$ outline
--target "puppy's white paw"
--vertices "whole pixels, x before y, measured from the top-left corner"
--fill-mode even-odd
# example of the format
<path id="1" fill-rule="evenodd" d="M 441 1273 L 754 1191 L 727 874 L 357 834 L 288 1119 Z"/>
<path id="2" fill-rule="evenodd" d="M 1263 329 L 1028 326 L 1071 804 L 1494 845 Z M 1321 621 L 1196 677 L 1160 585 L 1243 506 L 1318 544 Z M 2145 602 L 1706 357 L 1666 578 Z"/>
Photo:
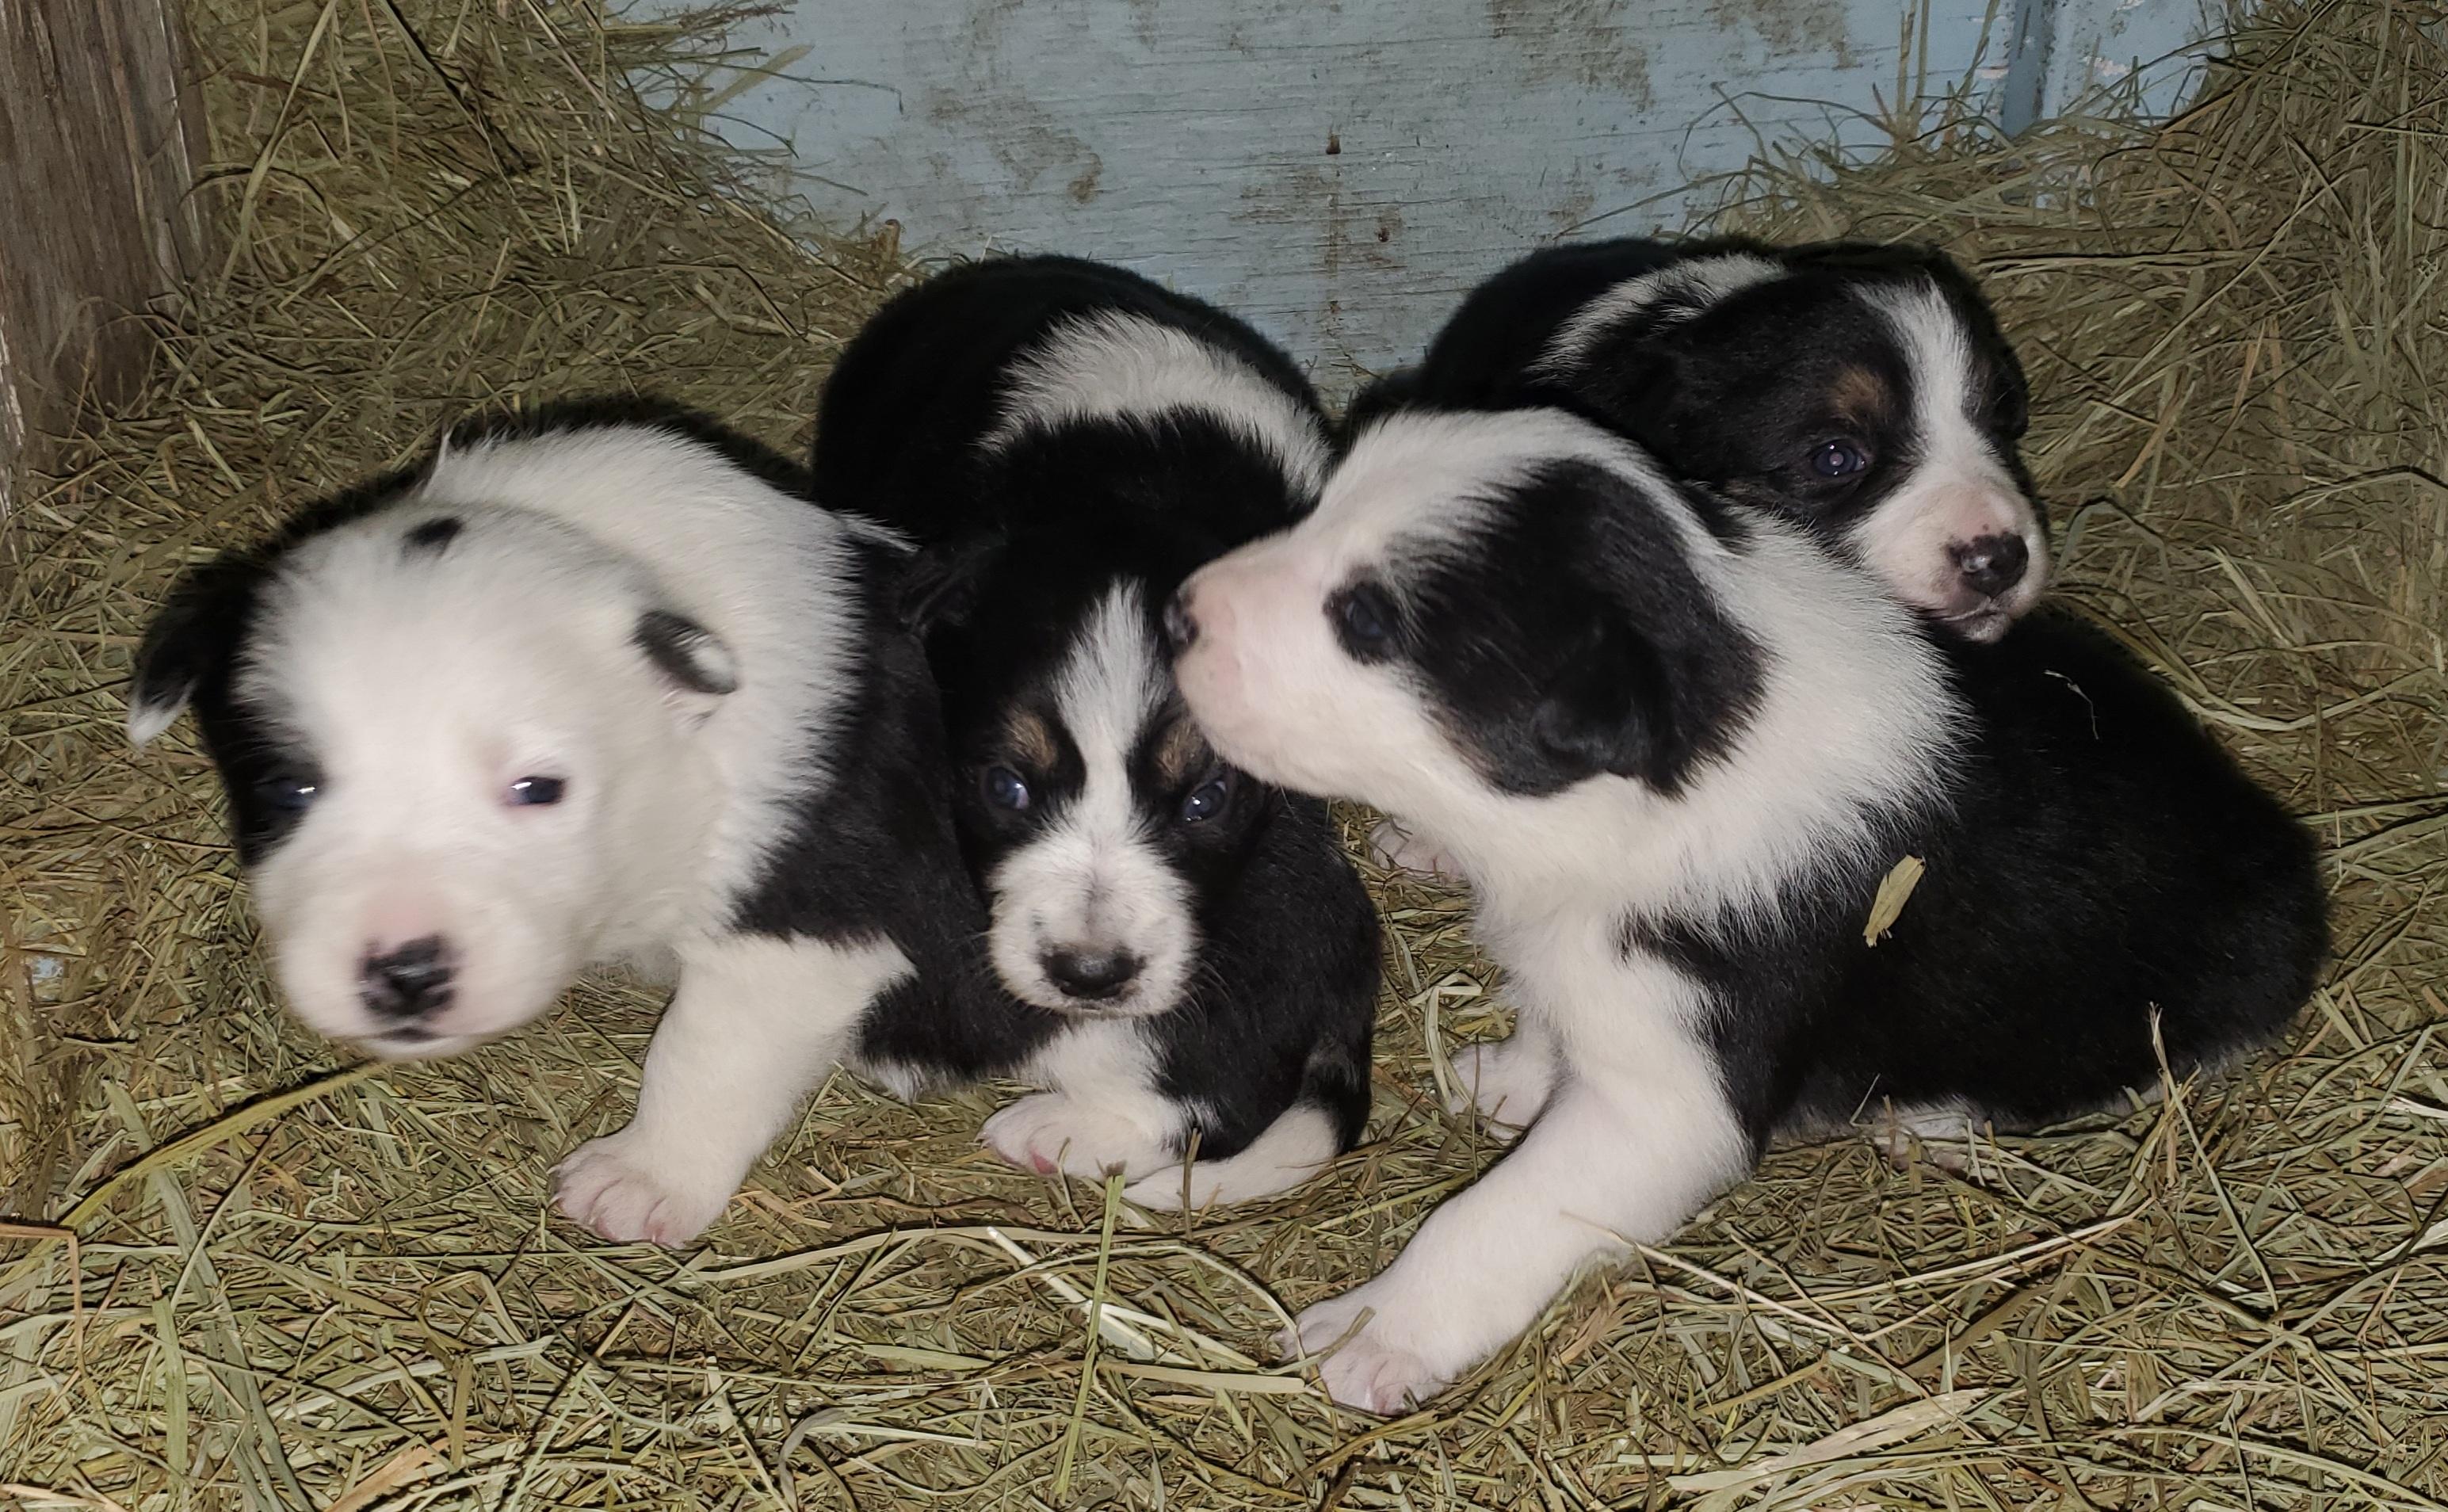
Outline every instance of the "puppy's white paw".
<path id="1" fill-rule="evenodd" d="M 1443 850 L 1387 819 L 1373 826 L 1367 837 L 1367 850 L 1372 860 L 1381 867 L 1438 877 L 1456 882 L 1463 880 L 1460 866 Z"/>
<path id="2" fill-rule="evenodd" d="M 687 1161 L 660 1158 L 648 1140 L 632 1138 L 627 1130 L 585 1142 L 564 1158 L 555 1170 L 555 1205 L 565 1216 L 607 1241 L 646 1242 L 675 1249 L 698 1236 L 720 1215 L 738 1184 L 736 1177 L 690 1167 Z"/>
<path id="3" fill-rule="evenodd" d="M 1044 1176 L 1064 1175 L 1098 1181 L 1116 1170 L 1135 1179 L 1175 1163 L 1178 1157 L 1165 1148 L 1163 1139 L 1136 1120 L 1067 1093 L 1050 1092 L 1026 1096 L 991 1117 L 982 1128 L 981 1141 L 1011 1165 Z"/>
<path id="4" fill-rule="evenodd" d="M 1456 1085 L 1454 1095 L 1447 1100 L 1446 1111 L 1456 1116 L 1474 1110 L 1499 1133 L 1510 1138 L 1532 1122 L 1552 1094 L 1557 1071 L 1544 1046 L 1524 1042 L 1519 1037 L 1467 1045 L 1452 1057 L 1451 1065 Z"/>
<path id="5" fill-rule="evenodd" d="M 1434 1368 L 1426 1358 L 1402 1338 L 1400 1322 L 1381 1315 L 1392 1298 L 1382 1282 L 1371 1282 L 1303 1311 L 1294 1327 L 1277 1339 L 1279 1350 L 1289 1358 L 1297 1351 L 1315 1359 L 1322 1386 L 1336 1403 L 1375 1415 L 1389 1416 L 1426 1402 L 1450 1384 L 1452 1377 Z M 1355 1327 L 1364 1311 L 1381 1313 Z"/>

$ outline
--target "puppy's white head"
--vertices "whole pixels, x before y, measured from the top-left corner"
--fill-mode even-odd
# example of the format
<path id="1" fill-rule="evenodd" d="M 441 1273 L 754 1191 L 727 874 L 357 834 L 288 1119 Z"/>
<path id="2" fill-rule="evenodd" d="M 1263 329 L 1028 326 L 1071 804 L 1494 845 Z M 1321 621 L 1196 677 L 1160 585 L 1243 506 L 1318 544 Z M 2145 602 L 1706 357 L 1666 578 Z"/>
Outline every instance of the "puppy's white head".
<path id="1" fill-rule="evenodd" d="M 586 962 L 638 947 L 668 920 L 717 798 L 699 729 L 737 677 L 724 645 L 660 598 L 644 569 L 546 516 L 518 509 L 424 505 L 410 497 L 284 545 L 268 560 L 236 561 L 201 572 L 156 622 L 140 656 L 129 730 L 141 743 L 192 701 L 227 792 L 238 840 L 289 1005 L 309 1026 L 387 1057 L 447 1055 L 504 1032 L 544 1012 Z"/>
<path id="2" fill-rule="evenodd" d="M 1317 511 L 1293 528 L 1213 562 L 1187 582 L 1168 615 L 1181 693 L 1221 754 L 1264 779 L 1313 794 L 1352 797 L 1427 824 L 1440 840 L 1468 845 L 1474 833 L 1503 828 L 1522 798 L 1540 798 L 1595 779 L 1619 779 L 1629 801 L 1670 798 L 1737 739 L 1759 692 L 1762 653 L 1730 616 L 1720 584 L 1723 551 L 1681 495 L 1632 447 L 1556 411 L 1520 411 L 1498 414 L 1397 416 L 1366 432 L 1329 481 Z"/>

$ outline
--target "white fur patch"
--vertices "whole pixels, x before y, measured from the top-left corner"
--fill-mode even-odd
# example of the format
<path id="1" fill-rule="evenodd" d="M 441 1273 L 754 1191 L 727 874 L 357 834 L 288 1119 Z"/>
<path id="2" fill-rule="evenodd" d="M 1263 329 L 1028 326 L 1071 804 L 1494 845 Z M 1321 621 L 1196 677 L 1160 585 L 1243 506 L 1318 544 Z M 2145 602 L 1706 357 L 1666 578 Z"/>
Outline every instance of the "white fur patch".
<path id="1" fill-rule="evenodd" d="M 1481 938 L 1506 971 L 1526 1038 L 1505 1054 L 1480 1052 L 1472 1092 L 1516 1119 L 1515 1098 L 1542 1104 L 1520 1144 L 1480 1181 L 1432 1215 L 1392 1267 L 1376 1280 L 1306 1312 L 1287 1346 L 1311 1355 L 1337 1344 L 1320 1372 L 1337 1401 L 1383 1412 L 1432 1394 L 1528 1325 L 1578 1270 L 1621 1242 L 1660 1240 L 1749 1167 L 1750 1152 L 1703 1033 L 1701 989 L 1662 960 L 1619 947 L 1619 922 L 1630 912 L 1703 916 L 1771 907 L 1782 878 L 1868 838 L 1881 809 L 1914 801 L 1939 778 L 1960 719 L 1932 652 L 1897 605 L 1796 534 L 1766 521 L 1738 553 L 1715 544 L 1637 451 L 1561 415 L 1391 420 L 1357 444 L 1307 522 L 1203 568 L 1185 589 L 1199 634 L 1176 667 L 1184 695 L 1221 752 L 1265 780 L 1370 803 L 1455 856 L 1479 895 Z M 1750 725 L 1723 758 L 1699 768 L 1672 800 L 1631 779 L 1597 776 L 1546 797 L 1510 795 L 1487 786 L 1428 710 L 1401 664 L 1363 664 L 1344 653 L 1328 622 L 1329 596 L 1358 570 L 1375 574 L 1399 595 L 1407 554 L 1451 535 L 1454 516 L 1501 508 L 1504 484 L 1553 455 L 1597 462 L 1643 488 L 1681 541 L 1693 573 L 1765 650 L 1762 692 Z M 1554 1074 L 1524 1059 L 1552 1045 Z"/>
<path id="2" fill-rule="evenodd" d="M 1738 291 L 1782 277 L 1786 271 L 1780 263 L 1752 255 L 1735 253 L 1691 258 L 1622 281 L 1582 306 L 1556 331 L 1531 369 L 1533 373 L 1566 378 L 1582 363 L 1591 349 L 1615 328 L 1671 297 L 1681 309 L 1674 318 L 1689 318 Z"/>
<path id="3" fill-rule="evenodd" d="M 581 431 L 453 450 L 435 469 L 416 497 L 436 504 L 493 502 L 552 515 L 649 567 L 679 611 L 714 632 L 743 668 L 739 690 L 724 699 L 705 733 L 726 797 L 708 849 L 703 885 L 718 893 L 744 887 L 759 870 L 793 801 L 827 783 L 821 757 L 847 690 L 842 668 L 865 633 L 849 594 L 847 553 L 853 537 L 889 535 L 776 490 L 696 443 L 665 431 L 634 428 Z"/>
<path id="4" fill-rule="evenodd" d="M 1314 489 L 1323 479 L 1330 454 L 1321 425 L 1307 408 L 1231 354 L 1176 328 L 1135 315 L 1110 312 L 1063 325 L 1013 369 L 1003 419 L 983 442 L 989 450 L 1003 448 L 1026 431 L 1083 420 L 1151 420 L 1190 411 L 1214 417 L 1266 450 L 1302 488 Z"/>
<path id="5" fill-rule="evenodd" d="M 1304 1101 L 1288 1109 L 1244 1149 L 1229 1158 L 1193 1161 L 1151 1174 L 1126 1187 L 1124 1196 L 1143 1207 L 1158 1211 L 1194 1211 L 1252 1201 L 1280 1194 L 1311 1178 L 1340 1153 L 1333 1123 L 1323 1109 Z"/>
<path id="6" fill-rule="evenodd" d="M 1990 640 L 2035 603 L 2044 590 L 2049 569 L 2048 546 L 2035 509 L 1968 408 L 1980 394 L 1967 334 L 1956 311 L 1937 289 L 1924 283 L 1902 290 L 1881 289 L 1862 293 L 1888 321 L 1907 359 L 1915 395 L 1914 423 L 1922 452 L 1909 476 L 1856 528 L 1855 539 L 1867 564 L 1912 603 L 1943 617 L 1979 617 L 1996 627 L 1978 637 Z M 2029 556 L 2022 578 L 1992 605 L 1963 584 L 1952 548 L 1999 534 L 2018 537 Z"/>
<path id="7" fill-rule="evenodd" d="M 1628 444 L 1557 411 L 1527 410 L 1487 414 L 1399 414 L 1365 431 L 1329 481 L 1319 508 L 1295 527 L 1234 551 L 1193 575 L 1181 592 L 1200 634 L 1174 666 L 1177 682 L 1219 756 L 1266 780 L 1313 794 L 1364 797 L 1407 831 L 1434 835 L 1440 849 L 1467 873 L 1470 861 L 1433 817 L 1444 794 L 1482 790 L 1466 757 L 1455 749 L 1399 668 L 1355 663 L 1336 642 L 1327 610 L 1331 596 L 1358 575 L 1371 575 L 1400 600 L 1407 590 L 1401 563 L 1460 550 L 1501 494 L 1541 466 L 1570 460 L 1616 471 L 1654 493 L 1669 489 L 1653 462 Z M 1679 505 L 1667 522 L 1707 581 L 1725 551 Z"/>
<path id="8" fill-rule="evenodd" d="M 1474 1183 L 1432 1214 L 1391 1266 L 1374 1280 L 1304 1311 L 1282 1345 L 1304 1357 L 1326 1352 L 1320 1378 L 1337 1402 L 1386 1414 L 1427 1399 L 1530 1325 L 1578 1272 L 1627 1243 L 1661 1240 L 1750 1167 L 1750 1147 L 1719 1088 L 1690 985 L 1663 966 L 1616 958 L 1596 920 L 1558 920 L 1538 944 L 1559 951 L 1535 982 L 1514 981 L 1524 1013 L 1540 1012 L 1563 1040 L 1570 1072 L 1520 1141 Z M 1530 964 L 1514 950 L 1532 943 L 1514 930 L 1499 953 L 1511 972 Z"/>
<path id="9" fill-rule="evenodd" d="M 1153 642 L 1137 583 L 1116 586 L 1086 620 L 1057 686 L 1057 714 L 1085 767 L 1082 787 L 1038 834 L 1002 859 L 988 878 L 994 916 L 988 946 L 998 974 L 1016 996 L 1042 1007 L 1104 1014 L 1149 1015 L 1167 1011 L 1178 1002 L 1196 962 L 1200 942 L 1188 885 L 1152 842 L 1130 775 L 1130 755 L 1172 693 L 1160 648 Z M 1140 963 L 1137 977 L 1112 999 L 1086 1004 L 1068 995 L 1047 973 L 1043 958 L 1058 949 L 1094 957 L 1123 953 Z"/>
<path id="10" fill-rule="evenodd" d="M 1128 1019 L 1074 1024 L 1032 1058 L 1020 1076 L 1051 1089 L 1023 1098 L 990 1118 L 980 1134 L 983 1142 L 1008 1162 L 1023 1170 L 1099 1180 L 1115 1172 L 1134 1179 L 1165 1169 L 1176 1161 L 1184 1130 L 1183 1110 L 1157 1091 L 1155 1051 L 1137 1022 Z"/>
<path id="11" fill-rule="evenodd" d="M 453 448 L 398 502 L 297 547 L 264 589 L 257 632 L 236 678 L 248 702 L 276 712 L 316 761 L 318 794 L 295 830 L 253 869 L 252 884 L 289 1004 L 310 1026 L 384 1054 L 444 1055 L 514 1027 L 545 1009 L 583 964 L 656 950 L 717 927 L 787 826 L 786 804 L 829 779 L 815 754 L 844 690 L 843 668 L 859 632 L 843 590 L 845 527 L 832 515 L 772 488 L 700 445 L 658 429 L 599 428 Z M 365 1010 L 358 988 L 368 956 L 437 936 L 454 963 L 452 1000 L 407 1039 Z M 659 675 L 636 640 L 646 608 L 678 613 L 708 631 L 739 684 L 730 695 L 692 694 Z M 538 775 L 564 782 L 560 803 L 521 807 L 506 801 L 511 783 Z M 410 530 L 448 516 L 461 527 L 434 547 L 409 545 Z"/>
<path id="12" fill-rule="evenodd" d="M 731 936 L 698 943 L 684 953 L 682 985 L 649 1045 L 635 1118 L 618 1133 L 583 1143 L 557 1167 L 554 1203 L 566 1216 L 607 1240 L 678 1246 L 697 1236 L 717 1217 L 754 1162 L 786 1128 L 805 1095 L 847 1051 L 863 1011 L 875 997 L 912 972 L 908 958 L 889 943 L 843 948 L 810 940 Z"/>
<path id="13" fill-rule="evenodd" d="M 1168 1211 L 1236 1204 L 1274 1195 L 1308 1179 L 1339 1153 L 1332 1123 L 1322 1110 L 1304 1102 L 1290 1108 L 1244 1150 L 1223 1159 L 1186 1161 L 1189 1129 L 1203 1110 L 1175 1102 L 1158 1091 L 1156 1049 L 1134 1020 L 1077 1023 L 1031 1059 L 1020 1075 L 1050 1089 L 1023 1097 L 987 1120 L 981 1140 L 1007 1162 L 1023 1170 L 1099 1181 L 1118 1172 L 1130 1180 L 1123 1196 L 1144 1208 Z"/>

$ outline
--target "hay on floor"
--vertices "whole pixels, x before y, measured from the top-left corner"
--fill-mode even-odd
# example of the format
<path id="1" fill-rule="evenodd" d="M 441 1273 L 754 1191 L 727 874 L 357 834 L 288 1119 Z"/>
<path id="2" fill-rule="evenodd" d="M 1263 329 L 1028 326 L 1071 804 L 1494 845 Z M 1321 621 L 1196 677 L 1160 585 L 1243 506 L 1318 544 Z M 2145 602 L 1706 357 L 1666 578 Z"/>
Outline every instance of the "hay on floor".
<path id="1" fill-rule="evenodd" d="M 196 0 L 229 264 L 161 321 L 168 353 L 143 402 L 73 438 L 61 473 L 28 483 L 0 560 L 0 1502 L 98 1508 L 821 1507 L 2437 1506 L 2448 1502 L 2448 1082 L 2439 1043 L 2448 940 L 2448 493 L 2439 448 L 2448 431 L 2448 65 L 2433 7 L 2273 2 L 2186 117 L 2157 132 L 2074 123 L 2010 144 L 1963 120 L 1868 163 L 1762 164 L 1720 222 L 1778 235 L 1935 238 L 1979 266 L 2028 358 L 2038 401 L 2030 458 L 2058 518 L 2067 594 L 2117 624 L 2329 842 L 2342 959 L 2288 1047 L 2157 1108 L 1896 1170 L 1864 1139 L 1784 1152 L 1673 1241 L 1579 1289 L 1522 1341 L 1425 1412 L 1384 1426 L 1339 1413 L 1266 1357 L 1282 1313 L 1369 1273 L 1494 1150 L 1436 1106 L 1434 1044 L 1498 1025 L 1500 993 L 1448 895 L 1380 877 L 1393 932 L 1373 1139 L 1329 1178 L 1269 1207 L 1156 1224 L 1000 1168 L 973 1146 L 986 1092 L 908 1109 L 839 1080 L 695 1254 L 602 1247 L 544 1214 L 549 1162 L 626 1112 L 654 1003 L 621 982 L 591 982 L 545 1025 L 455 1063 L 353 1070 L 282 1019 L 265 986 L 205 764 L 183 740 L 131 757 L 117 731 L 131 639 L 175 565 L 415 449 L 463 406 L 636 385 L 675 392 L 794 449 L 832 354 L 903 270 L 886 235 L 831 238 L 746 197 L 694 124 L 717 102 L 717 26 L 614 24 L 545 0 Z M 622 81 L 663 79 L 652 108 Z"/>

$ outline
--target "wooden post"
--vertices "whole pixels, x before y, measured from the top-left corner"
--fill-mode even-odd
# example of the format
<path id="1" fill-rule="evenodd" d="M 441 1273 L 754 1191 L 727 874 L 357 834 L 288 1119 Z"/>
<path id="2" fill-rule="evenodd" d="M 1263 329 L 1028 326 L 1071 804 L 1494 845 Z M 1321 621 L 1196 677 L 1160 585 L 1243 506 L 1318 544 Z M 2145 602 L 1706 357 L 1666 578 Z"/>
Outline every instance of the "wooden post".
<path id="1" fill-rule="evenodd" d="M 152 336 L 143 320 L 131 317 L 201 272 L 207 230 L 193 190 L 205 142 L 200 97 L 190 75 L 175 0 L 0 0 L 0 515 L 6 512 L 10 477 L 27 444 L 86 405 L 126 399 L 144 372 Z"/>

